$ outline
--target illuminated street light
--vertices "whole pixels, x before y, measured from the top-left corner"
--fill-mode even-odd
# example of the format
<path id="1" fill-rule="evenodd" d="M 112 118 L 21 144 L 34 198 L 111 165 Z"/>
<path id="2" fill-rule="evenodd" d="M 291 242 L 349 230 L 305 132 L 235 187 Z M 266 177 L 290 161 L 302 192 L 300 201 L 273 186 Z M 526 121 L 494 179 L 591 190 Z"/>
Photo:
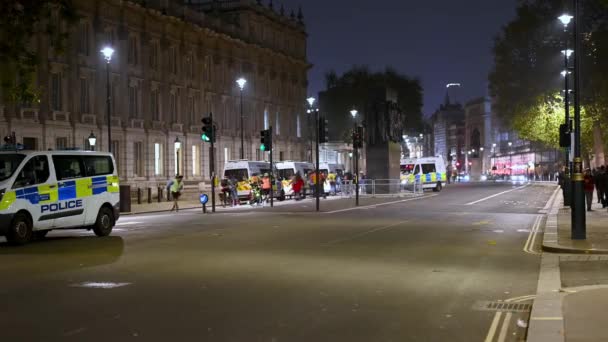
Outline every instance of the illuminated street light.
<path id="1" fill-rule="evenodd" d="M 237 78 L 236 82 L 240 90 L 240 136 L 241 140 L 240 153 L 240 159 L 244 159 L 244 134 L 243 113 L 243 90 L 247 82 L 247 80 L 242 77 L 238 79 Z"/>
<path id="2" fill-rule="evenodd" d="M 94 152 L 97 139 L 93 132 L 92 131 L 89 137 L 88 136 L 88 141 L 92 151 Z"/>
<path id="3" fill-rule="evenodd" d="M 112 47 L 107 46 L 100 50 L 106 62 L 106 104 L 107 118 L 108 140 L 108 150 L 111 154 L 112 152 L 111 124 L 111 103 L 110 80 L 110 63 L 113 55 L 115 51 Z"/>
<path id="4" fill-rule="evenodd" d="M 557 18 L 561 21 L 565 28 L 566 27 L 567 27 L 569 23 L 570 23 L 573 18 L 574 17 L 568 14 L 563 14 Z"/>
<path id="5" fill-rule="evenodd" d="M 313 97 L 309 97 L 307 100 L 307 101 L 309 104 L 311 108 L 313 106 L 316 99 Z"/>
<path id="6" fill-rule="evenodd" d="M 573 52 L 574 54 L 574 50 L 568 49 L 564 50 L 562 50 L 561 53 L 565 55 L 569 58 L 572 54 Z"/>
<path id="7" fill-rule="evenodd" d="M 358 113 L 358 111 L 354 109 L 350 111 L 350 115 L 351 114 L 353 118 L 357 118 L 356 117 Z"/>
<path id="8" fill-rule="evenodd" d="M 100 51 L 103 55 L 107 62 L 108 63 L 110 63 L 112 57 L 115 51 L 112 47 L 106 46 Z"/>

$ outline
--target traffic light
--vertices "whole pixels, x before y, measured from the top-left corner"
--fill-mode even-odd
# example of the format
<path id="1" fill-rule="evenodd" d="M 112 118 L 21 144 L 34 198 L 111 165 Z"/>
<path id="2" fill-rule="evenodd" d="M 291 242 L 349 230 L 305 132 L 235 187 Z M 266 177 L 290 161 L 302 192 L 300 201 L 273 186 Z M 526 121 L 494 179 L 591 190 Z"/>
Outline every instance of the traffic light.
<path id="1" fill-rule="evenodd" d="M 353 133 L 353 147 L 356 148 L 363 148 L 363 127 L 358 126 L 356 129 Z"/>
<path id="2" fill-rule="evenodd" d="M 215 128 L 212 121 L 211 117 L 206 117 L 202 119 L 203 126 L 202 129 L 201 140 L 205 142 L 215 142 Z"/>
<path id="3" fill-rule="evenodd" d="M 263 151 L 271 151 L 272 149 L 272 133 L 271 129 L 261 130 L 261 141 L 260 150 Z"/>
<path id="4" fill-rule="evenodd" d="M 318 133 L 319 143 L 325 143 L 329 141 L 328 136 L 328 121 L 323 118 L 319 118 L 319 127 Z"/>
<path id="5" fill-rule="evenodd" d="M 561 124 L 559 128 L 559 143 L 560 147 L 570 147 L 571 145 L 571 139 L 569 130 L 567 124 Z"/>

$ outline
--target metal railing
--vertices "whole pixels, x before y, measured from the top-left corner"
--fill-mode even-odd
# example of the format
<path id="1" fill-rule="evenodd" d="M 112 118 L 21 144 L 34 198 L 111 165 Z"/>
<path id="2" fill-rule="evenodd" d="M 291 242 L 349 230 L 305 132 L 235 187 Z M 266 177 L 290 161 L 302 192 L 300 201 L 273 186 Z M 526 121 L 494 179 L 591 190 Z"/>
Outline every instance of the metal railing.
<path id="1" fill-rule="evenodd" d="M 409 184 L 403 184 L 400 179 L 366 179 L 360 181 L 359 188 L 359 196 L 364 197 L 394 197 L 419 196 L 423 194 L 423 188 L 420 182 Z M 355 185 L 353 181 L 347 180 L 340 183 L 338 195 L 345 197 L 355 197 Z"/>

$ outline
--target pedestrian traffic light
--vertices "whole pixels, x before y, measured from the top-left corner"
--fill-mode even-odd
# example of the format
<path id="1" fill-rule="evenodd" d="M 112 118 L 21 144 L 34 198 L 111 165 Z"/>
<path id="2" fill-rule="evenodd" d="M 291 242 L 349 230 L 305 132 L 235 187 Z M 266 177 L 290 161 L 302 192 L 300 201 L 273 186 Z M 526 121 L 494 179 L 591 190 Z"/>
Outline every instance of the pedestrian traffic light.
<path id="1" fill-rule="evenodd" d="M 571 139 L 569 130 L 567 124 L 561 124 L 559 128 L 559 143 L 560 147 L 570 147 L 571 145 Z"/>
<path id="2" fill-rule="evenodd" d="M 271 151 L 272 149 L 272 133 L 271 129 L 261 130 L 261 141 L 260 150 L 263 151 Z"/>
<path id="3" fill-rule="evenodd" d="M 201 140 L 205 142 L 215 142 L 215 128 L 212 121 L 211 117 L 206 117 L 201 120 L 203 124 L 202 129 Z"/>
<path id="4" fill-rule="evenodd" d="M 329 141 L 328 136 L 328 120 L 327 120 L 323 118 L 319 118 L 319 124 L 318 129 L 319 127 L 318 133 L 319 143 L 325 143 Z"/>
<path id="5" fill-rule="evenodd" d="M 353 133 L 353 147 L 356 148 L 363 148 L 363 127 L 357 126 Z"/>

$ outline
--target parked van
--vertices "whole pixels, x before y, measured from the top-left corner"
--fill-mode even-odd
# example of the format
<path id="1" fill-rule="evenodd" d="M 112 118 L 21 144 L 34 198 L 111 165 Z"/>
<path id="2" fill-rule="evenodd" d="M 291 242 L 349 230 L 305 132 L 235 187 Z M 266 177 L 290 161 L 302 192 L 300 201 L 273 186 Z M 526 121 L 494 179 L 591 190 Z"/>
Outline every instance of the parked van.
<path id="1" fill-rule="evenodd" d="M 345 169 L 343 164 L 331 163 L 320 163 L 319 166 L 320 173 L 328 176 L 332 174 L 341 178 L 343 178 Z M 329 179 L 326 179 L 323 185 L 323 190 L 325 194 L 330 194 L 332 190 L 331 185 Z"/>
<path id="2" fill-rule="evenodd" d="M 426 157 L 424 158 L 407 158 L 401 160 L 401 183 L 405 186 L 412 186 L 419 181 L 422 185 L 423 189 L 431 189 L 436 192 L 440 192 L 447 182 L 446 166 L 442 157 Z"/>
<path id="3" fill-rule="evenodd" d="M 114 157 L 108 153 L 76 151 L 13 151 L 0 153 L 0 235 L 5 236 L 10 244 L 25 244 L 33 238 L 42 238 L 52 229 L 77 228 L 92 229 L 97 236 L 106 236 L 110 234 L 119 216 L 119 182 Z"/>
<path id="4" fill-rule="evenodd" d="M 249 200 L 251 192 L 251 187 L 249 183 L 250 178 L 255 175 L 261 177 L 266 173 L 270 173 L 270 163 L 263 161 L 236 160 L 226 161 L 224 168 L 224 178 L 229 179 L 233 179 L 237 181 L 237 189 L 239 200 Z"/>
<path id="5" fill-rule="evenodd" d="M 314 164 L 306 162 L 287 161 L 283 161 L 275 164 L 276 172 L 277 177 L 282 180 L 282 184 L 285 195 L 290 197 L 294 195 L 293 189 L 292 188 L 291 181 L 294 175 L 299 172 L 301 176 L 305 179 L 310 172 L 314 172 Z M 309 183 L 305 181 L 305 184 Z"/>

